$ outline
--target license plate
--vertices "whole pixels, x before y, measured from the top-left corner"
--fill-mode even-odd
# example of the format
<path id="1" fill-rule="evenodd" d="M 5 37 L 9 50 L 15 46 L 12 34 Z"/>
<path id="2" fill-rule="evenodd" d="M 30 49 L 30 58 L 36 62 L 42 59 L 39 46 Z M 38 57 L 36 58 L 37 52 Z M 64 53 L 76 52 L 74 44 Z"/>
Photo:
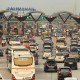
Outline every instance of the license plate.
<path id="1" fill-rule="evenodd" d="M 49 68 L 53 69 L 55 67 L 51 66 Z"/>
<path id="2" fill-rule="evenodd" d="M 69 64 L 74 64 L 71 62 L 69 62 Z"/>

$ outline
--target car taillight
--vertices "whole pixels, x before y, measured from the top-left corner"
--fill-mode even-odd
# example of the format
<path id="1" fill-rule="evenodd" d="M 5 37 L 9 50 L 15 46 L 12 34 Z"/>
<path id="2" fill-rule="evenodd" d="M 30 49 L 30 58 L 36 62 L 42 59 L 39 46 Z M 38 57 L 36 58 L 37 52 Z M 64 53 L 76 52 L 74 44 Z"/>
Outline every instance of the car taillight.
<path id="1" fill-rule="evenodd" d="M 70 71 L 69 76 L 72 76 L 72 73 Z"/>
<path id="2" fill-rule="evenodd" d="M 60 70 L 58 74 L 61 75 L 61 74 Z"/>
<path id="3" fill-rule="evenodd" d="M 33 78 L 29 80 L 35 80 L 35 73 L 32 77 Z"/>
<path id="4" fill-rule="evenodd" d="M 16 80 L 15 76 L 12 74 L 12 80 Z"/>

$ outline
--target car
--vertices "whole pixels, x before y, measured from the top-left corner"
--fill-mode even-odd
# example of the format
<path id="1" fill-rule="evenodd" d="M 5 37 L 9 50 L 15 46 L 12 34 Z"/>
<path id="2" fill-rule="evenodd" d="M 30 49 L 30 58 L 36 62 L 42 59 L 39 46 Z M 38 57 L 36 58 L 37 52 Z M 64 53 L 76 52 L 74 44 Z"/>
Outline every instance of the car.
<path id="1" fill-rule="evenodd" d="M 55 57 L 55 61 L 58 62 L 64 62 L 65 58 L 64 54 L 62 52 L 58 52 Z"/>
<path id="2" fill-rule="evenodd" d="M 79 80 L 75 77 L 67 77 L 65 78 L 63 79 L 65 80 Z"/>
<path id="3" fill-rule="evenodd" d="M 71 49 L 76 48 L 77 48 L 78 45 L 76 44 L 71 44 L 70 47 L 70 52 L 71 50 Z"/>
<path id="4" fill-rule="evenodd" d="M 77 64 L 77 62 L 75 58 L 71 57 L 67 57 L 64 62 L 64 66 L 67 66 L 71 68 L 72 69 L 78 70 L 76 69 L 78 69 Z"/>
<path id="5" fill-rule="evenodd" d="M 44 40 L 43 47 L 46 45 L 50 45 L 53 49 L 54 43 L 51 41 L 53 40 Z"/>
<path id="6" fill-rule="evenodd" d="M 65 51 L 69 52 L 69 49 L 66 47 L 68 46 L 60 45 L 56 47 L 57 50 L 61 52 Z"/>
<path id="7" fill-rule="evenodd" d="M 45 35 L 44 40 L 52 40 L 51 36 L 46 36 Z"/>
<path id="8" fill-rule="evenodd" d="M 68 77 L 72 77 L 72 75 L 71 68 L 69 67 L 63 66 L 65 67 L 59 67 L 58 72 L 58 80 L 64 80 L 64 78 Z"/>
<path id="9" fill-rule="evenodd" d="M 2 57 L 3 56 L 3 52 L 1 48 L 0 50 L 0 56 Z"/>
<path id="10" fill-rule="evenodd" d="M 57 65 L 57 64 L 55 60 L 53 59 L 47 59 L 44 64 L 44 72 L 51 71 L 56 71 L 57 73 L 57 68 L 58 70 Z"/>
<path id="11" fill-rule="evenodd" d="M 76 39 L 71 39 L 71 44 L 78 44 L 78 40 Z"/>
<path id="12" fill-rule="evenodd" d="M 52 50 L 47 48 L 46 47 L 43 51 L 43 56 L 42 57 L 43 59 L 47 59 L 47 58 L 52 56 Z"/>
<path id="13" fill-rule="evenodd" d="M 69 57 L 73 57 L 74 58 L 78 61 L 79 61 L 79 56 L 78 49 L 76 48 L 72 48 L 69 54 Z"/>
<path id="14" fill-rule="evenodd" d="M 56 40 L 56 47 L 59 46 L 65 46 L 66 45 L 66 41 L 64 40 Z"/>
<path id="15" fill-rule="evenodd" d="M 31 44 L 30 45 L 30 51 L 33 51 L 38 50 L 38 44 L 37 43 L 33 43 Z M 33 48 L 34 48 L 34 49 L 33 50 Z"/>

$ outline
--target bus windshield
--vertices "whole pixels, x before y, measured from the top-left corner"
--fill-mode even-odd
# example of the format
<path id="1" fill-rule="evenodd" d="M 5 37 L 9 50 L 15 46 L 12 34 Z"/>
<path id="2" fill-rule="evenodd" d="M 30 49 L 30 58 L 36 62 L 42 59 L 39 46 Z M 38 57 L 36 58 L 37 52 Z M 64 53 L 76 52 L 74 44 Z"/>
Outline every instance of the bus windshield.
<path id="1" fill-rule="evenodd" d="M 33 58 L 31 57 L 17 57 L 19 58 L 14 58 L 14 64 L 17 66 L 27 66 L 32 65 L 33 61 Z"/>

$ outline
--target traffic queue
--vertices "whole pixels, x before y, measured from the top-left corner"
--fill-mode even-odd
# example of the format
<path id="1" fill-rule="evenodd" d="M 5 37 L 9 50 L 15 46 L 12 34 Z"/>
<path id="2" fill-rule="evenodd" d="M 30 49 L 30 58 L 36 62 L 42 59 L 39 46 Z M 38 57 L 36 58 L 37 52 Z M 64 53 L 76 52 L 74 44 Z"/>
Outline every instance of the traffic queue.
<path id="1" fill-rule="evenodd" d="M 80 50 L 79 37 L 69 37 L 71 38 L 70 41 L 71 44 L 68 46 L 67 47 L 66 37 L 62 35 L 58 36 L 56 36 L 56 43 L 53 42 L 52 37 L 53 36 L 47 35 L 46 35 L 42 38 L 43 35 L 41 35 L 41 40 L 43 41 L 42 48 L 43 49 L 42 52 L 42 59 L 45 59 L 46 60 L 44 64 L 44 72 L 57 72 L 57 79 L 60 80 L 64 79 L 65 80 L 77 80 L 77 78 L 72 79 L 72 77 L 75 77 L 72 74 L 72 69 L 77 70 L 78 68 L 77 62 L 79 62 L 80 60 Z M 5 44 L 6 43 L 7 46 L 8 44 L 8 46 L 5 53 L 7 55 L 8 67 L 8 68 L 12 75 L 12 80 L 21 80 L 19 79 L 28 80 L 35 80 L 35 66 L 38 65 L 39 65 L 38 59 L 39 55 L 39 51 L 38 53 L 39 48 L 38 44 L 35 38 L 31 37 L 33 38 L 27 38 L 24 36 L 12 36 L 14 37 L 9 37 L 9 39 L 7 40 L 5 39 L 6 42 L 5 42 L 4 44 L 2 40 L 2 46 L 5 46 Z M 59 62 L 64 63 L 64 66 L 63 67 L 59 67 L 59 69 L 57 63 L 61 63 Z M 3 56 L 3 54 L 1 50 L 0 52 L 0 56 Z"/>

